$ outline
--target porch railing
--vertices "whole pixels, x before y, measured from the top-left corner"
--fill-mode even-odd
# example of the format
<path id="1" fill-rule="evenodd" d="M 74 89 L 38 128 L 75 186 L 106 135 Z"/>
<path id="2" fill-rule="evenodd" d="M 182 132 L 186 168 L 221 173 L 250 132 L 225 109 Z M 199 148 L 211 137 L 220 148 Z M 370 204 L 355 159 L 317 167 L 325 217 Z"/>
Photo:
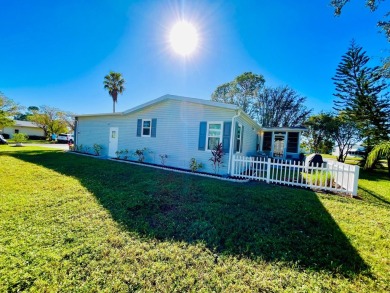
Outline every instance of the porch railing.
<path id="1" fill-rule="evenodd" d="M 321 164 L 310 165 L 295 161 L 289 160 L 282 160 L 258 157 L 247 157 L 234 155 L 233 159 L 231 175 L 236 177 L 264 181 L 268 183 L 273 183 L 307 188 L 324 190 L 348 194 L 353 196 L 357 195 L 359 171 L 359 167 L 333 161 L 328 161 Z"/>

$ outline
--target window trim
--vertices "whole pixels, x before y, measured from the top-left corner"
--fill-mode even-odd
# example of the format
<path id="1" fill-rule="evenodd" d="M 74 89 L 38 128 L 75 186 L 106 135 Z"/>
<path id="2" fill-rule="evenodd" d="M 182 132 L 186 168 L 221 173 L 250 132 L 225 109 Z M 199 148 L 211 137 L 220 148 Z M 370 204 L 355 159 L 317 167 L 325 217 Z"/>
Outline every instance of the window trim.
<path id="1" fill-rule="evenodd" d="M 286 153 L 296 154 L 299 153 L 300 132 L 296 131 L 290 131 L 288 132 L 287 133 L 287 140 L 286 149 Z M 289 151 L 289 143 L 291 147 L 291 145 L 290 134 L 294 134 L 292 133 L 297 134 L 296 138 L 296 142 L 293 143 L 296 143 L 296 151 L 292 152 L 293 151 Z"/>
<path id="2" fill-rule="evenodd" d="M 152 119 L 142 119 L 141 126 L 141 137 L 151 137 L 152 125 Z M 145 122 L 148 121 L 150 122 L 150 126 L 148 127 L 149 129 L 149 135 L 144 135 L 144 129 L 148 128 L 146 127 L 144 127 L 144 120 Z"/>
<path id="3" fill-rule="evenodd" d="M 205 151 L 211 152 L 213 150 L 209 148 L 208 140 L 210 136 L 209 136 L 209 128 L 210 124 L 219 124 L 221 126 L 219 138 L 219 142 L 221 143 L 223 139 L 223 121 L 207 121 L 206 136 L 206 137 Z M 216 136 L 211 136 L 212 137 L 218 137 Z"/>
<path id="4" fill-rule="evenodd" d="M 263 131 L 262 138 L 261 146 L 261 150 L 265 152 L 265 151 L 269 152 L 273 152 L 273 148 L 274 132 L 272 131 Z M 270 133 L 271 135 L 270 140 L 270 144 L 269 149 L 264 149 L 265 137 L 265 133 Z"/>

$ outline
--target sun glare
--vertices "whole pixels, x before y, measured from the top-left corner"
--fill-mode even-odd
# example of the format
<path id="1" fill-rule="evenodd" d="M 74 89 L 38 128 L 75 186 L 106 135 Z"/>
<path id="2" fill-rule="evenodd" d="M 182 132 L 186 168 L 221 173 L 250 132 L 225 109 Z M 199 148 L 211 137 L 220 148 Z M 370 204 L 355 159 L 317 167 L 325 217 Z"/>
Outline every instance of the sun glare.
<path id="1" fill-rule="evenodd" d="M 196 29 L 191 23 L 184 21 L 180 21 L 175 24 L 171 30 L 170 35 L 170 43 L 174 51 L 179 54 L 183 56 L 187 56 L 193 53 L 197 47 L 199 39 L 198 38 L 198 34 Z"/>

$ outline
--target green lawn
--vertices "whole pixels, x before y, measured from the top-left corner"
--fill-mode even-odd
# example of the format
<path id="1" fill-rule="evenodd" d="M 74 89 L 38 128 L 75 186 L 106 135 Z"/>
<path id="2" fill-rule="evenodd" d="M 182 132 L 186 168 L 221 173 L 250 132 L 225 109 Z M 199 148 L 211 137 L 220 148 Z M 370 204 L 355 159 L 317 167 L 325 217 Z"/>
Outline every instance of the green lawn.
<path id="1" fill-rule="evenodd" d="M 155 291 L 164 292 L 182 291 L 202 292 L 219 291 L 232 292 L 287 292 L 390 292 L 390 185 L 384 173 L 362 174 L 358 199 L 315 193 L 311 191 L 257 183 L 233 183 L 92 158 L 41 148 L 0 146 L 0 292 L 36 291 L 43 292 L 63 291 L 86 292 L 104 291 L 109 292 Z"/>
<path id="2" fill-rule="evenodd" d="M 23 143 L 26 144 L 30 144 L 28 143 L 37 144 L 47 144 L 52 143 L 51 141 L 47 140 L 27 140 L 27 141 Z M 7 139 L 7 141 L 9 144 L 13 144 L 16 142 L 12 139 Z"/>

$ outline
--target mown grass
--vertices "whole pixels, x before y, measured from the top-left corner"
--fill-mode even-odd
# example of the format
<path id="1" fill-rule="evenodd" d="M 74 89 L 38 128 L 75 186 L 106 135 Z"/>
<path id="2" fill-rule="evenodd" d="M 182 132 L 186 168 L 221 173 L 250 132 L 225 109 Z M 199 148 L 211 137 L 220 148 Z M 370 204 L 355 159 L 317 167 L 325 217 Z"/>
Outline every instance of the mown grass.
<path id="1" fill-rule="evenodd" d="M 242 291 L 339 292 L 386 292 L 390 290 L 390 246 L 390 205 L 362 195 L 363 200 L 314 193 L 310 191 L 258 183 L 242 184 L 226 182 L 69 154 L 58 151 L 32 147 L 16 148 L 1 145 L 0 150 L 0 279 L 0 292 L 34 291 L 113 292 L 146 291 L 180 292 L 185 291 L 202 292 L 217 291 L 238 292 Z M 363 180 L 361 186 L 386 198 L 386 182 L 380 180 L 371 186 Z"/>
<path id="2" fill-rule="evenodd" d="M 47 140 L 30 140 L 30 139 L 23 143 L 26 144 L 47 144 L 52 143 L 51 141 Z M 9 144 L 13 144 L 17 142 L 13 141 L 15 140 L 11 138 L 9 139 L 7 139 L 7 141 Z"/>

